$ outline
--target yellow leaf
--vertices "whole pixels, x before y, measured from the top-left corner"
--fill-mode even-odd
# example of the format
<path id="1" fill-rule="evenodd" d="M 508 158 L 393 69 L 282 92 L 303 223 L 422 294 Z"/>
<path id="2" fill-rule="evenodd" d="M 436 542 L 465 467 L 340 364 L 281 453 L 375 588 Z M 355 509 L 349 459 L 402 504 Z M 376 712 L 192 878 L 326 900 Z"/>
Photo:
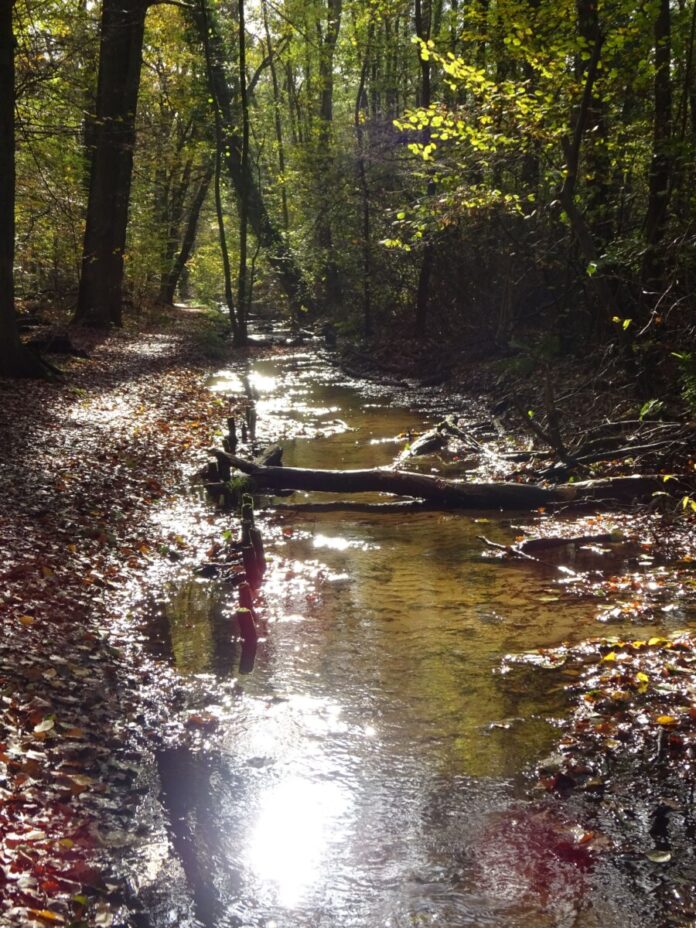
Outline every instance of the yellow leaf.
<path id="1" fill-rule="evenodd" d="M 614 662 L 618 659 L 617 658 L 616 652 L 612 651 L 605 655 L 602 659 L 603 662 Z"/>
<path id="2" fill-rule="evenodd" d="M 56 913 L 46 909 L 29 909 L 28 911 L 36 918 L 55 924 L 65 924 L 65 919 Z"/>
<path id="3" fill-rule="evenodd" d="M 638 672 L 636 675 L 636 679 L 638 682 L 645 683 L 649 682 L 649 678 L 648 675 L 643 672 Z"/>
<path id="4" fill-rule="evenodd" d="M 668 715 L 659 715 L 656 720 L 658 724 L 665 726 L 672 726 L 678 724 L 678 719 L 672 716 Z"/>
<path id="5" fill-rule="evenodd" d="M 661 637 L 651 637 L 648 642 L 649 646 L 654 646 L 666 644 L 668 643 L 668 639 Z"/>
<path id="6" fill-rule="evenodd" d="M 35 619 L 29 615 L 20 615 L 19 618 L 20 623 L 25 626 L 29 626 L 34 623 Z"/>

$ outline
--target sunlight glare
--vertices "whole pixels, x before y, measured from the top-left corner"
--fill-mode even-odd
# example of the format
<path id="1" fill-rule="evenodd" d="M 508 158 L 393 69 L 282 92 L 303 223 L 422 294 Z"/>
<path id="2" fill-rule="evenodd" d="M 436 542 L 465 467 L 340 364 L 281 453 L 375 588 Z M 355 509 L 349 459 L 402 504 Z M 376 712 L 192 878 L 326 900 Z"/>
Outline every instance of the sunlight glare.
<path id="1" fill-rule="evenodd" d="M 278 904 L 290 908 L 297 906 L 309 890 L 320 879 L 328 845 L 337 830 L 338 820 L 349 804 L 347 794 L 337 783 L 317 782 L 293 776 L 270 788 L 262 799 L 261 810 L 252 836 L 249 860 L 257 876 L 274 885 Z"/>
<path id="2" fill-rule="evenodd" d="M 319 533 L 314 536 L 313 543 L 315 548 L 328 548 L 339 551 L 347 550 L 351 545 L 351 541 L 346 538 L 338 536 L 329 536 Z"/>
<path id="3" fill-rule="evenodd" d="M 210 392 L 232 395 L 244 392 L 244 386 L 239 375 L 229 370 L 221 370 L 214 375 L 209 386 Z"/>
<path id="4" fill-rule="evenodd" d="M 278 383 L 278 378 L 273 376 L 263 374 L 258 371 L 252 371 L 249 376 L 249 383 L 253 390 L 260 394 L 267 394 L 272 393 L 276 390 Z"/>

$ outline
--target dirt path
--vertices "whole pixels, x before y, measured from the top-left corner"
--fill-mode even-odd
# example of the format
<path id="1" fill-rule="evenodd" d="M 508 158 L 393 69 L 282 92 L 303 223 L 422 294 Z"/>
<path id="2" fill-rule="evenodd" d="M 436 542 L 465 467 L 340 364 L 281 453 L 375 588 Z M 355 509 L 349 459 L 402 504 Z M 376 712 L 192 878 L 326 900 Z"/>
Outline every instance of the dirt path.
<path id="1" fill-rule="evenodd" d="M 165 708 L 147 704 L 147 671 L 133 661 L 137 639 L 114 648 L 113 627 L 126 602 L 136 600 L 153 572 L 199 556 L 216 530 L 201 515 L 198 536 L 178 534 L 167 515 L 221 419 L 220 403 L 205 388 L 206 351 L 214 337 L 204 315 L 183 310 L 173 314 L 164 327 L 139 334 L 118 333 L 103 341 L 94 333 L 82 336 L 91 359 L 68 362 L 64 381 L 53 383 L 1 383 L 0 431 L 3 451 L 0 478 L 0 542 L 4 555 L 0 571 L 0 687 L 0 925 L 122 924 L 117 915 L 123 894 L 109 874 L 116 848 L 129 846 L 135 811 L 143 801 L 142 771 L 137 764 Z"/>

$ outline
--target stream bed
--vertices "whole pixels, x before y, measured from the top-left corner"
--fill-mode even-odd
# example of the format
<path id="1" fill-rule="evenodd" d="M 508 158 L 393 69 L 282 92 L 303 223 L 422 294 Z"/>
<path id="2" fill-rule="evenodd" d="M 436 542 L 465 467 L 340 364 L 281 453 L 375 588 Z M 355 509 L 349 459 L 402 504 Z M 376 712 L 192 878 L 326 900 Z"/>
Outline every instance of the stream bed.
<path id="1" fill-rule="evenodd" d="M 663 924 L 646 909 L 646 891 L 638 891 L 615 863 L 568 851 L 576 824 L 572 808 L 546 795 L 530 798 L 529 769 L 555 747 L 567 701 L 562 670 L 551 677 L 526 666 L 503 673 L 502 656 L 606 633 L 594 604 L 562 595 L 558 566 L 502 561 L 485 555 L 480 535 L 510 544 L 530 514 L 339 510 L 269 509 L 259 514 L 269 565 L 258 608 L 261 634 L 253 672 L 240 675 L 238 645 L 230 639 L 237 592 L 219 582 L 197 579 L 167 589 L 156 604 L 151 647 L 184 677 L 213 676 L 227 693 L 232 679 L 236 698 L 213 745 L 162 751 L 159 767 L 175 845 L 194 896 L 197 919 L 206 928 L 475 928 L 592 928 Z M 221 396 L 255 392 L 259 440 L 283 444 L 285 465 L 338 468 L 389 465 L 409 438 L 452 407 L 436 390 L 372 386 L 346 380 L 320 351 L 299 350 L 251 360 L 246 371 L 221 371 L 210 384 Z M 610 552 L 578 551 L 574 570 L 620 572 L 632 554 L 619 546 Z M 612 624 L 611 634 L 649 635 L 687 625 L 691 616 L 675 608 L 665 612 L 663 625 Z M 283 504 L 336 499 L 297 493 Z"/>

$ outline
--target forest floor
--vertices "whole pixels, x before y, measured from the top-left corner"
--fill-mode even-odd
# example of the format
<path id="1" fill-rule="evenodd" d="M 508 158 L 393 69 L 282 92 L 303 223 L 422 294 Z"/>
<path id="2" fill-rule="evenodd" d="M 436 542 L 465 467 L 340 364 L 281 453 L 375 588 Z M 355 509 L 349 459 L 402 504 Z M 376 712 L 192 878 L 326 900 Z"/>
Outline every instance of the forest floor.
<path id="1" fill-rule="evenodd" d="M 120 643 L 115 628 L 152 579 L 153 570 L 203 558 L 222 530 L 202 503 L 195 533 L 180 534 L 172 520 L 172 507 L 227 411 L 205 387 L 205 374 L 219 348 L 211 322 L 203 312 L 180 310 L 137 331 L 122 331 L 105 338 L 94 332 L 71 336 L 90 358 L 58 361 L 66 377 L 49 382 L 2 382 L 0 416 L 3 456 L 0 484 L 0 544 L 4 554 L 0 577 L 0 912 L 0 925 L 111 925 L 123 890 L 109 878 L 109 859 L 126 841 L 129 818 L 142 799 L 139 762 L 144 744 L 168 713 L 158 701 L 165 690 L 133 656 L 137 643 L 126 623 Z M 159 692 L 148 704 L 147 683 Z"/>
<path id="2" fill-rule="evenodd" d="M 152 753 L 183 697 L 168 667 L 143 659 L 142 637 L 129 619 L 130 611 L 166 573 L 192 569 L 217 555 L 228 518 L 202 499 L 186 496 L 187 528 L 182 532 L 176 518 L 195 472 L 231 409 L 205 387 L 206 374 L 225 358 L 210 318 L 201 311 L 181 309 L 105 338 L 90 332 L 74 338 L 90 357 L 61 362 L 66 377 L 46 383 L 0 383 L 3 460 L 0 481 L 0 544 L 5 555 L 0 574 L 0 897 L 0 926 L 85 926 L 138 924 L 132 897 L 141 896 L 138 886 L 125 887 L 112 866 L 115 856 L 136 860 L 137 820 L 152 831 L 166 830 L 153 811 L 142 817 L 153 785 L 142 765 L 143 755 Z M 581 648 L 523 655 L 519 660 L 537 668 L 568 669 L 575 708 L 566 722 L 559 755 L 538 769 L 539 788 L 560 795 L 592 792 L 628 802 L 638 773 L 651 766 L 655 846 L 652 862 L 661 865 L 671 861 L 670 818 L 681 816 L 680 842 L 688 840 L 691 810 L 684 805 L 696 761 L 696 662 L 692 635 L 684 633 L 640 641 L 599 638 Z M 612 608 L 642 616 L 695 596 L 693 520 L 680 507 L 662 511 L 646 506 L 613 515 L 646 559 L 654 559 L 655 571 L 610 578 L 602 585 L 579 587 L 576 594 L 594 602 L 608 596 Z M 191 711 L 181 724 L 203 731 L 215 721 Z M 696 901 L 686 895 L 677 908 L 681 918 L 691 917 Z M 602 528 L 590 513 L 584 523 L 589 533 Z M 481 394 L 491 387 L 489 371 L 478 380 Z M 557 534 L 565 529 L 549 517 L 546 533 Z M 595 840 L 589 828 L 581 840 L 589 846 Z M 533 478 L 533 465 L 515 479 Z M 623 462 L 608 462 L 608 472 L 616 472 Z M 668 576 L 659 570 L 666 562 L 673 566 Z M 582 383 L 580 369 L 568 373 Z"/>

